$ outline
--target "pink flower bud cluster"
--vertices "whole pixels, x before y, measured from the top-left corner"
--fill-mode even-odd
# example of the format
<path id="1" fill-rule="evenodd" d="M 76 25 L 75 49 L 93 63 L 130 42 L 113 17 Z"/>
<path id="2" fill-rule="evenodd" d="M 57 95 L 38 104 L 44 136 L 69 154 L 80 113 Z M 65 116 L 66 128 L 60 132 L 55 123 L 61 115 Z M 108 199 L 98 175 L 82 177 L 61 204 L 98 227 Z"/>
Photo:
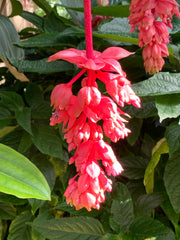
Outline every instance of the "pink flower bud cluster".
<path id="1" fill-rule="evenodd" d="M 138 25 L 139 33 L 139 46 L 144 47 L 143 52 L 144 65 L 147 73 L 153 74 L 160 71 L 164 65 L 164 61 L 163 57 L 167 57 L 169 54 L 167 46 L 167 43 L 169 43 L 169 32 L 167 27 L 172 28 L 171 19 L 175 13 L 179 18 L 180 15 L 177 2 L 174 0 L 132 0 L 130 7 L 131 13 L 128 19 L 131 26 L 131 32 L 133 32 Z"/>
<path id="2" fill-rule="evenodd" d="M 131 53 L 119 47 L 110 47 L 102 53 L 95 51 L 93 53 L 93 59 L 88 59 L 84 50 L 70 49 L 64 50 L 57 53 L 50 57 L 49 62 L 58 59 L 68 60 L 69 62 L 77 64 L 78 67 L 84 68 L 76 77 L 66 84 L 59 84 L 53 90 L 51 96 L 51 103 L 54 107 L 54 111 L 50 120 L 50 125 L 63 123 L 64 138 L 67 140 L 69 152 L 75 148 L 75 154 L 70 159 L 70 164 L 74 163 L 77 170 L 77 175 L 71 179 L 65 193 L 67 203 L 75 206 L 77 210 L 84 207 L 89 211 L 93 208 L 99 209 L 101 204 L 105 199 L 105 191 L 111 191 L 112 187 L 112 182 L 105 174 L 104 169 L 108 175 L 118 176 L 123 170 L 110 145 L 103 140 L 103 131 L 114 143 L 120 139 L 124 139 L 131 131 L 125 125 L 126 120 L 121 115 L 127 115 L 118 106 L 123 107 L 125 103 L 140 107 L 140 100 L 135 94 L 131 87 L 131 85 L 122 69 L 120 64 L 117 60 L 130 55 Z M 84 77 L 81 83 L 81 88 L 76 96 L 72 91 L 72 84 L 87 70 L 87 77 Z M 113 99 L 100 93 L 96 79 L 102 81 L 106 86 L 107 92 Z M 101 166 L 98 164 L 101 160 Z"/>

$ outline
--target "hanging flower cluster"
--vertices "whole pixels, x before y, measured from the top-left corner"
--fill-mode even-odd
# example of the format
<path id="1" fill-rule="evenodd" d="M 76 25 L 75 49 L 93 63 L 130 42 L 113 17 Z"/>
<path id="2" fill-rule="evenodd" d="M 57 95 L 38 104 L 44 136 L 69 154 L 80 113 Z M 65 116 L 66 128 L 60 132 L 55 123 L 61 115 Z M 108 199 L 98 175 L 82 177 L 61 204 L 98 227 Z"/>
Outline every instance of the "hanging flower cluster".
<path id="1" fill-rule="evenodd" d="M 167 45 L 169 42 L 169 32 L 167 27 L 172 28 L 171 20 L 173 15 L 176 14 L 179 18 L 180 15 L 177 2 L 174 0 L 132 0 L 130 7 L 131 13 L 128 19 L 131 26 L 131 32 L 135 31 L 135 27 L 138 26 L 139 32 L 139 46 L 144 47 L 143 52 L 144 65 L 147 73 L 153 74 L 161 70 L 164 64 L 164 60 L 163 57 L 167 57 L 169 55 Z"/>
<path id="2" fill-rule="evenodd" d="M 63 130 L 65 133 L 64 137 L 69 145 L 68 148 L 69 151 L 76 149 L 75 155 L 70 158 L 70 164 L 75 163 L 77 171 L 77 175 L 71 179 L 65 193 L 67 202 L 75 206 L 77 210 L 84 207 L 89 211 L 93 208 L 99 209 L 100 205 L 105 199 L 104 192 L 112 190 L 112 182 L 105 174 L 103 169 L 99 166 L 98 161 L 101 160 L 107 174 L 115 176 L 119 175 L 123 170 L 114 153 L 110 145 L 103 140 L 103 131 L 114 143 L 127 136 L 130 131 L 125 125 L 126 120 L 121 116 L 125 114 L 117 105 L 118 104 L 123 107 L 125 103 L 140 107 L 140 100 L 132 90 L 131 85 L 122 69 L 120 64 L 117 60 L 128 56 L 133 53 L 127 51 L 119 47 L 110 47 L 103 52 L 93 51 L 93 58 L 88 59 L 85 50 L 79 50 L 71 48 L 66 50 L 61 51 L 49 57 L 48 61 L 54 61 L 58 59 L 62 59 L 75 64 L 80 68 L 83 68 L 78 75 L 66 84 L 60 84 L 55 87 L 51 95 L 51 103 L 54 107 L 54 112 L 50 121 L 50 125 L 59 124 L 63 122 Z M 87 77 L 83 78 L 81 85 L 82 87 L 76 97 L 72 92 L 72 84 L 82 75 L 87 72 Z M 96 80 L 97 78 L 106 85 L 106 90 L 113 100 L 109 97 L 102 95 L 98 88 Z M 99 121 L 103 122 L 102 127 L 99 123 Z"/>

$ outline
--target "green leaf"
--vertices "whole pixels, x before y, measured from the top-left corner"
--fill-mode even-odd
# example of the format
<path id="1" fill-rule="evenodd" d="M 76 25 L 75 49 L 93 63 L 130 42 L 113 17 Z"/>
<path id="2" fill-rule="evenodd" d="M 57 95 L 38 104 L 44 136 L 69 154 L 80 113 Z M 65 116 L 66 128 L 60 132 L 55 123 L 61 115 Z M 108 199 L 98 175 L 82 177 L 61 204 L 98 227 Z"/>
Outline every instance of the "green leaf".
<path id="1" fill-rule="evenodd" d="M 30 147 L 32 144 L 32 140 L 30 134 L 27 133 L 29 132 L 24 132 L 20 140 L 20 142 L 18 148 L 18 152 L 22 153 L 22 154 L 26 152 Z"/>
<path id="2" fill-rule="evenodd" d="M 125 43 L 129 43 L 133 44 L 138 45 L 138 34 L 135 32 L 131 34 L 130 33 L 130 26 L 126 18 L 116 18 L 111 21 L 103 24 L 99 27 L 98 32 L 93 32 L 93 36 L 106 39 L 111 40 L 117 41 Z"/>
<path id="3" fill-rule="evenodd" d="M 5 135 L 0 139 L 2 144 L 4 144 L 16 150 L 18 149 L 19 143 L 21 139 L 22 135 L 24 131 L 23 132 L 22 128 L 12 127 L 14 128 L 13 131 L 10 132 Z M 8 128 L 7 126 L 6 128 Z"/>
<path id="4" fill-rule="evenodd" d="M 119 17 L 123 18 L 124 17 L 128 17 L 130 13 L 129 9 L 129 5 L 108 5 L 110 6 L 99 7 L 101 6 L 96 7 L 92 7 L 91 11 L 92 9 L 91 13 L 95 15 L 110 16 L 115 17 Z M 67 7 L 63 5 L 61 5 L 69 9 L 76 11 L 84 12 L 84 8 L 71 7 Z"/>
<path id="5" fill-rule="evenodd" d="M 174 94 L 170 95 L 160 96 L 156 97 L 156 106 L 158 110 L 158 114 L 160 118 L 160 122 L 167 118 L 175 118 L 179 116 L 180 114 L 180 110 L 179 112 L 180 106 L 180 94 Z"/>
<path id="6" fill-rule="evenodd" d="M 27 203 L 27 200 L 25 199 L 21 199 L 16 197 L 12 195 L 7 194 L 0 192 L 0 202 L 9 203 L 13 204 L 14 205 L 23 205 Z"/>
<path id="7" fill-rule="evenodd" d="M 19 125 L 23 128 L 29 133 L 32 134 L 31 125 L 31 109 L 29 108 L 24 108 L 24 109 L 20 111 L 16 111 L 15 113 L 16 119 Z"/>
<path id="8" fill-rule="evenodd" d="M 18 240 L 16 239 L 32 240 L 31 237 L 31 227 L 25 223 L 31 221 L 32 215 L 30 212 L 23 212 L 15 218 L 11 223 L 10 225 L 9 234 L 7 240 Z"/>
<path id="9" fill-rule="evenodd" d="M 36 105 L 38 102 L 41 103 L 43 102 L 43 94 L 40 88 L 37 84 L 33 83 L 29 83 L 25 91 L 25 98 L 27 102 L 29 105 L 30 106 Z"/>
<path id="10" fill-rule="evenodd" d="M 47 221 L 41 221 L 33 223 L 31 226 L 45 237 L 51 240 L 60 240 L 58 239 L 65 240 L 69 239 L 74 240 L 96 240 L 100 237 L 104 235 L 104 231 L 101 224 L 97 219 L 85 217 L 70 217 L 66 218 L 54 219 Z"/>
<path id="11" fill-rule="evenodd" d="M 51 33 L 56 32 L 62 32 L 66 27 L 62 20 L 55 14 L 54 10 L 53 12 L 51 12 L 45 17 L 44 24 L 44 31 L 47 32 Z"/>
<path id="12" fill-rule="evenodd" d="M 121 232 L 123 232 L 128 229 L 134 217 L 133 210 L 133 205 L 131 197 L 126 185 L 119 183 L 118 186 L 118 195 L 117 199 L 113 200 L 111 208 L 111 212 L 112 216 L 110 219 L 110 225 L 112 229 L 118 233 Z"/>
<path id="13" fill-rule="evenodd" d="M 124 238 L 122 237 L 123 240 L 125 239 L 130 240 L 151 240 L 149 239 L 156 240 L 174 240 L 176 239 L 174 234 L 173 231 L 166 227 L 160 222 L 152 218 L 146 217 L 138 217 L 140 218 L 136 218 L 131 225 L 129 231 L 128 238 Z"/>
<path id="14" fill-rule="evenodd" d="M 50 199 L 50 190 L 48 185 L 44 177 L 40 171 L 25 157 L 19 153 L 12 149 L 0 143 L 0 191 L 6 193 L 14 195 L 20 198 L 34 198 L 48 200 Z"/>
<path id="15" fill-rule="evenodd" d="M 159 140 L 155 146 L 152 151 L 152 156 L 150 161 L 146 169 L 144 177 L 144 183 L 146 190 L 147 193 L 151 193 L 153 192 L 154 184 L 154 174 L 155 168 L 160 160 L 161 154 L 164 154 L 169 152 L 169 150 L 166 139 L 165 138 L 161 138 L 163 139 Z"/>
<path id="16" fill-rule="evenodd" d="M 51 6 L 49 4 L 46 0 L 33 0 L 36 5 L 37 5 L 44 10 L 46 14 L 50 13 L 52 10 Z"/>
<path id="17" fill-rule="evenodd" d="M 124 176 L 130 179 L 142 179 L 144 176 L 145 171 L 148 164 L 149 159 L 148 158 L 144 158 L 141 156 L 125 156 L 127 157 L 122 157 L 120 160 L 123 166 L 124 170 L 125 171 L 121 174 Z"/>
<path id="18" fill-rule="evenodd" d="M 46 126 L 38 126 L 38 128 L 34 129 L 33 133 L 34 133 L 32 140 L 33 142 L 39 150 L 41 152 L 45 154 L 47 154 L 51 156 L 63 159 L 62 142 L 61 140 L 52 127 Z"/>
<path id="19" fill-rule="evenodd" d="M 40 30 L 43 31 L 43 29 L 44 19 L 36 14 L 35 13 L 27 12 L 28 11 L 23 11 L 23 14 L 22 12 L 21 17 L 32 23 L 34 25 Z M 13 41 L 16 42 L 18 41 Z"/>
<path id="20" fill-rule="evenodd" d="M 164 200 L 162 195 L 160 194 L 145 194 L 143 195 L 142 195 L 136 200 L 135 205 L 135 212 L 136 216 L 148 216 L 150 217 L 152 213 L 152 210 L 159 206 L 162 202 Z"/>
<path id="21" fill-rule="evenodd" d="M 14 26 L 10 20 L 6 17 L 2 15 L 0 15 L 0 54 L 0 58 L 4 59 L 2 60 L 7 60 L 8 58 L 15 59 L 22 59 L 24 56 L 24 51 L 21 49 L 13 45 L 14 42 L 19 42 L 20 40 L 17 32 Z"/>
<path id="22" fill-rule="evenodd" d="M 134 84 L 131 85 L 138 96 L 156 96 L 170 94 L 176 93 L 180 93 L 180 84 L 179 77 L 180 79 L 180 74 L 178 73 L 161 72 L 156 74 L 147 80 Z"/>
<path id="23" fill-rule="evenodd" d="M 127 140 L 130 145 L 133 146 L 136 142 L 140 134 L 141 129 L 143 121 L 140 119 L 137 118 L 133 118 L 128 122 L 127 126 L 131 131 L 132 132 L 128 135 Z"/>
<path id="24" fill-rule="evenodd" d="M 166 131 L 165 136 L 166 137 L 169 149 L 169 155 L 172 156 L 172 154 L 180 148 L 180 125 L 169 125 L 171 126 L 167 127 Z"/>
<path id="25" fill-rule="evenodd" d="M 8 17 L 13 17 L 19 15 L 21 15 L 23 10 L 22 3 L 21 5 L 20 1 L 16 0 L 9 0 L 11 1 L 12 11 L 10 16 Z"/>
<path id="26" fill-rule="evenodd" d="M 47 119 L 49 120 L 52 114 L 52 108 L 50 106 L 50 102 L 44 101 L 42 102 L 38 102 L 35 104 L 31 106 L 32 116 L 35 119 Z"/>
<path id="27" fill-rule="evenodd" d="M 180 151 L 176 151 L 178 152 L 173 153 L 172 157 L 169 159 L 166 165 L 164 175 L 164 179 L 165 185 L 169 198 L 174 209 L 176 213 L 180 213 L 180 187 L 179 189 L 180 183 L 180 176 L 179 172 L 180 166 Z"/>
<path id="28" fill-rule="evenodd" d="M 15 92 L 10 92 L 11 91 L 7 92 L 0 92 L 0 97 L 4 106 L 6 106 L 9 110 L 14 111 L 21 111 L 24 107 L 24 103 L 23 99 L 20 95 Z"/>
<path id="29" fill-rule="evenodd" d="M 11 117 L 11 112 L 6 108 L 8 107 L 0 106 L 0 120 L 7 119 Z"/>
<path id="30" fill-rule="evenodd" d="M 124 107 L 124 111 L 127 112 L 130 116 L 138 118 L 148 118 L 154 116 L 158 115 L 157 114 L 157 109 L 155 105 L 155 102 L 153 101 L 148 102 L 144 102 L 142 98 L 141 101 L 142 99 L 141 108 L 136 108 L 135 106 L 131 105 L 126 106 Z"/>
<path id="31" fill-rule="evenodd" d="M 33 60 L 12 60 L 11 62 L 17 69 L 18 67 L 18 71 L 23 72 L 33 72 L 41 74 L 48 74 L 57 72 L 68 71 L 73 70 L 73 65 L 70 63 L 63 61 L 47 62 L 47 58 L 45 59 L 37 60 L 31 61 Z"/>
<path id="32" fill-rule="evenodd" d="M 14 219 L 16 215 L 16 210 L 12 204 L 0 202 L 0 219 L 7 220 Z"/>

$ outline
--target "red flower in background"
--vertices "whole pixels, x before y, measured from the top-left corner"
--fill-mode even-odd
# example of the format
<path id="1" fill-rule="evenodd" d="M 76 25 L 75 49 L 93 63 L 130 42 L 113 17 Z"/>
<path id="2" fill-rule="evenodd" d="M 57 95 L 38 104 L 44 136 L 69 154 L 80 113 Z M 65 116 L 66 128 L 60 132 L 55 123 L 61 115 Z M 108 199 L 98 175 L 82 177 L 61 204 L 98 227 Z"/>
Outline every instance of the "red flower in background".
<path id="1" fill-rule="evenodd" d="M 133 32 L 138 25 L 139 33 L 139 46 L 144 47 L 143 52 L 144 65 L 147 73 L 153 74 L 160 71 L 164 65 L 164 61 L 163 57 L 167 57 L 169 54 L 168 49 L 166 44 L 169 43 L 169 32 L 167 27 L 172 28 L 171 20 L 175 13 L 179 18 L 180 15 L 177 2 L 174 0 L 132 0 L 130 8 L 131 13 L 128 19 L 131 26 L 131 32 Z"/>

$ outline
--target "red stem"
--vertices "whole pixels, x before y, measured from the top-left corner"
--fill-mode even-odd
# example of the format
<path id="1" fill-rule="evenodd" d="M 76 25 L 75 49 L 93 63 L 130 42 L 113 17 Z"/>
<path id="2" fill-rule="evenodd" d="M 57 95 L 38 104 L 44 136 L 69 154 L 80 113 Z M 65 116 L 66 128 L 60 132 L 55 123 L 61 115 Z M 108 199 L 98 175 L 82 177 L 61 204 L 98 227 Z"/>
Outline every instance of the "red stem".
<path id="1" fill-rule="evenodd" d="M 88 69 L 83 68 L 85 69 L 83 69 L 72 79 L 71 80 L 71 81 L 67 83 L 67 86 L 71 86 L 75 81 L 76 83 L 76 80 L 82 76 L 87 70 Z"/>
<path id="2" fill-rule="evenodd" d="M 85 34 L 86 48 L 86 52 L 87 58 L 92 59 L 93 57 L 93 43 L 92 32 L 92 28 L 91 11 L 91 0 L 84 0 L 84 13 L 85 29 Z"/>

